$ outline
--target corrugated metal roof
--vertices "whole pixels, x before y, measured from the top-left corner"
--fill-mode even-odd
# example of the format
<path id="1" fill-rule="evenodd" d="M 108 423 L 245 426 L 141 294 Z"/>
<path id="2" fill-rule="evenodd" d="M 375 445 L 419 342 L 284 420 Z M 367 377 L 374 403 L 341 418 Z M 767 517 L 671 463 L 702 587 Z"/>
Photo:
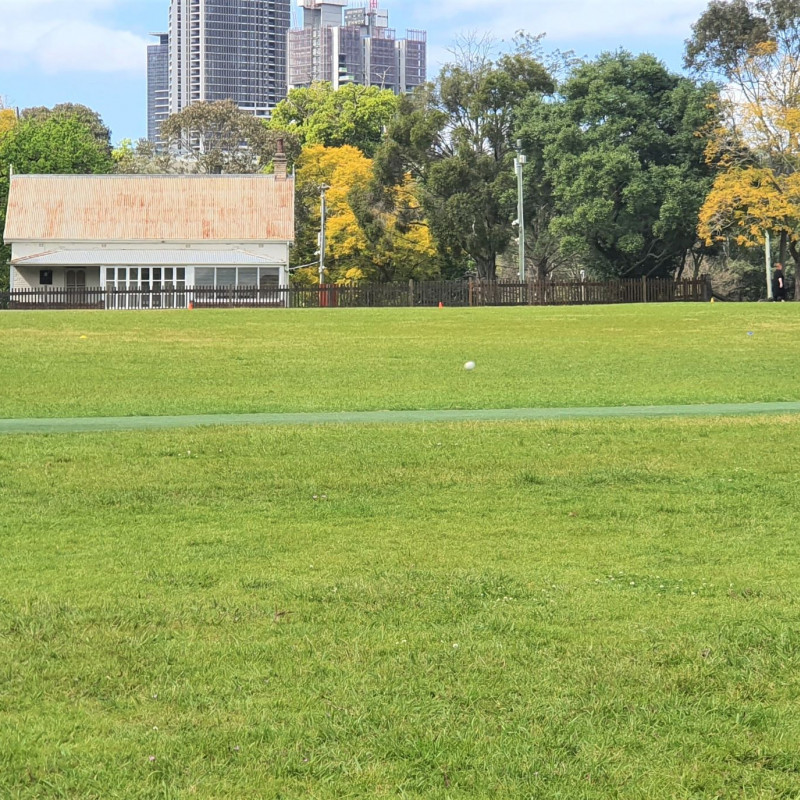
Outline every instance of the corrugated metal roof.
<path id="1" fill-rule="evenodd" d="M 212 250 L 116 249 L 97 248 L 90 250 L 69 250 L 51 251 L 15 259 L 11 262 L 13 266 L 26 267 L 89 266 L 112 266 L 121 265 L 144 266 L 194 266 L 198 265 L 247 266 L 278 266 L 282 263 L 268 257 L 239 250 Z"/>
<path id="2" fill-rule="evenodd" d="M 5 235 L 7 243 L 22 240 L 49 241 L 240 241 L 292 241 L 294 237 L 294 183 L 293 179 L 279 180 L 267 175 L 175 176 L 14 175 L 11 180 Z"/>

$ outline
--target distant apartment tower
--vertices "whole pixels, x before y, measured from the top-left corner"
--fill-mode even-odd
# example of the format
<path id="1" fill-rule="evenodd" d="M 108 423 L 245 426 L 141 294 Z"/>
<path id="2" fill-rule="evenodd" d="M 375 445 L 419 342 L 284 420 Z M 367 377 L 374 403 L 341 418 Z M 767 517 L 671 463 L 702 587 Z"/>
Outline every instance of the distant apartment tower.
<path id="1" fill-rule="evenodd" d="M 406 39 L 397 40 L 395 30 L 388 28 L 388 12 L 379 8 L 374 0 L 367 6 L 345 8 L 348 0 L 297 0 L 302 13 L 303 27 L 288 31 L 288 89 L 311 86 L 315 82 L 329 82 L 336 88 L 349 83 L 386 88 L 398 93 L 406 93 L 425 83 L 427 74 L 427 53 L 426 34 L 422 31 L 408 31 Z"/>
<path id="2" fill-rule="evenodd" d="M 147 73 L 148 115 L 147 136 L 149 141 L 155 145 L 162 144 L 160 133 L 161 125 L 169 114 L 169 35 L 162 33 L 151 34 L 159 39 L 159 43 L 148 46 L 147 51 Z"/>
<path id="3" fill-rule="evenodd" d="M 169 111 L 174 114 L 193 103 L 204 101 L 233 100 L 241 110 L 265 118 L 286 95 L 286 46 L 291 14 L 291 0 L 171 0 L 169 23 Z"/>

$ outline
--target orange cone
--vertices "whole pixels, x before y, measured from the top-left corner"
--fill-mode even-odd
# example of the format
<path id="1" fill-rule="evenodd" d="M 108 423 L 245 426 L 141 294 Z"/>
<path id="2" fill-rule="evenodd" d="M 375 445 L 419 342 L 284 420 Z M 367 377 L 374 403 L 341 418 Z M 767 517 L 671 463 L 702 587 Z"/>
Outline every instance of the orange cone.
<path id="1" fill-rule="evenodd" d="M 444 307 L 444 305 L 442 301 L 439 301 L 438 307 L 440 308 L 440 309 Z"/>

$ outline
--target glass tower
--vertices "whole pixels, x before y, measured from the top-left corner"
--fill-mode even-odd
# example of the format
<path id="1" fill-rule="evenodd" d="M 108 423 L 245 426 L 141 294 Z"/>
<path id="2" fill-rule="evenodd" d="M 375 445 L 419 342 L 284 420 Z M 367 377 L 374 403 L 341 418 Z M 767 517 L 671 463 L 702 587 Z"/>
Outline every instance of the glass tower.
<path id="1" fill-rule="evenodd" d="M 291 0 L 171 0 L 169 46 L 169 113 L 176 113 L 192 103 L 200 101 L 232 100 L 243 110 L 258 116 L 268 116 L 273 108 L 285 97 L 287 84 L 286 61 L 287 32 L 290 26 Z"/>
<path id="2" fill-rule="evenodd" d="M 147 136 L 149 141 L 157 146 L 161 144 L 160 132 L 161 124 L 169 114 L 169 34 L 153 34 L 159 39 L 159 44 L 150 45 L 147 49 L 147 80 L 148 102 L 148 117 Z"/>

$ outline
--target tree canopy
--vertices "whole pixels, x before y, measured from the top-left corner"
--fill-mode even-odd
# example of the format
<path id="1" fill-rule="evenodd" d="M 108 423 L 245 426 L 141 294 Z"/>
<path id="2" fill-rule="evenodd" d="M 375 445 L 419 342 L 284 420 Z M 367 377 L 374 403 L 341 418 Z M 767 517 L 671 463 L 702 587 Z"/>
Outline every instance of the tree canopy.
<path id="1" fill-rule="evenodd" d="M 700 234 L 707 242 L 733 240 L 746 247 L 761 247 L 768 231 L 780 240 L 780 260 L 784 262 L 788 251 L 800 268 L 800 3 L 795 0 L 778 0 L 715 2 L 710 5 L 695 27 L 693 37 L 687 44 L 687 63 L 710 74 L 719 73 L 725 81 L 718 101 L 719 123 L 710 137 L 706 158 L 717 167 L 718 175 L 700 213 Z M 795 291 L 800 299 L 800 281 L 795 281 Z"/>
<path id="2" fill-rule="evenodd" d="M 294 256 L 297 265 L 316 262 L 317 233 L 320 229 L 320 188 L 327 185 L 326 266 L 331 282 L 356 283 L 366 280 L 397 280 L 430 277 L 429 270 L 435 253 L 427 226 L 406 226 L 400 214 L 388 212 L 380 213 L 380 235 L 376 236 L 356 207 L 369 195 L 369 186 L 372 180 L 372 162 L 358 149 L 348 145 L 331 149 L 322 145 L 311 145 L 305 148 L 297 163 L 298 235 Z M 411 181 L 391 189 L 397 197 L 397 208 L 418 205 Z M 317 268 L 312 266 L 298 276 L 309 282 L 316 280 Z M 375 217 L 370 217 L 372 225 L 376 224 Z"/>
<path id="3" fill-rule="evenodd" d="M 85 105 L 70 103 L 62 103 L 49 108 L 43 106 L 27 108 L 22 111 L 20 115 L 23 120 L 44 121 L 53 117 L 60 117 L 76 119 L 84 125 L 92 134 L 100 146 L 110 153 L 111 149 L 111 131 L 105 124 L 100 114 Z"/>
<path id="4" fill-rule="evenodd" d="M 8 132 L 16 125 L 17 119 L 16 112 L 12 109 L 4 108 L 0 104 L 0 136 Z"/>
<path id="5" fill-rule="evenodd" d="M 278 104 L 272 115 L 268 128 L 277 133 L 285 132 L 296 137 L 302 145 L 323 145 L 327 147 L 353 146 L 371 159 L 382 139 L 384 129 L 397 111 L 398 98 L 389 90 L 352 84 L 334 90 L 330 83 L 319 83 L 307 88 L 292 89 L 285 100 Z"/>
<path id="6" fill-rule="evenodd" d="M 248 113 L 241 111 L 233 101 L 214 101 L 193 103 L 164 121 L 161 128 L 161 135 L 170 148 L 176 149 L 183 164 L 182 170 L 209 174 L 232 173 L 253 173 L 261 171 L 272 159 L 273 153 L 269 150 L 270 140 L 263 122 Z"/>
<path id="7" fill-rule="evenodd" d="M 25 116 L 0 138 L 0 234 L 4 228 L 9 186 L 9 178 L 11 167 L 17 173 L 40 174 L 99 174 L 111 172 L 113 167 L 106 141 L 99 138 L 92 124 L 88 124 L 83 115 L 66 112 Z M 0 264 L 8 262 L 10 256 L 9 249 L 3 246 L 0 236 Z M 4 286 L 7 282 L 7 269 L 0 278 Z"/>
<path id="8" fill-rule="evenodd" d="M 554 90 L 554 82 L 540 60 L 522 46 L 494 60 L 479 43 L 469 43 L 458 52 L 457 61 L 444 67 L 434 88 L 401 100 L 397 115 L 388 128 L 387 138 L 376 156 L 379 179 L 385 185 L 401 185 L 407 174 L 420 183 L 421 206 L 427 218 L 441 258 L 455 272 L 464 271 L 470 261 L 481 278 L 495 278 L 498 257 L 506 250 L 513 235 L 512 222 L 516 214 L 515 185 L 513 162 L 516 122 L 521 103 L 531 95 L 538 99 Z"/>
<path id="9" fill-rule="evenodd" d="M 542 103 L 529 98 L 520 114 L 520 132 L 526 149 L 531 150 L 543 184 L 550 187 L 554 210 L 547 231 L 557 236 L 560 250 L 597 274 L 608 276 L 669 275 L 678 270 L 697 240 L 696 217 L 710 186 L 710 169 L 704 158 L 704 140 L 697 134 L 709 121 L 713 86 L 698 87 L 694 82 L 670 72 L 654 56 L 617 52 L 579 66 L 560 88 L 558 102 Z"/>

